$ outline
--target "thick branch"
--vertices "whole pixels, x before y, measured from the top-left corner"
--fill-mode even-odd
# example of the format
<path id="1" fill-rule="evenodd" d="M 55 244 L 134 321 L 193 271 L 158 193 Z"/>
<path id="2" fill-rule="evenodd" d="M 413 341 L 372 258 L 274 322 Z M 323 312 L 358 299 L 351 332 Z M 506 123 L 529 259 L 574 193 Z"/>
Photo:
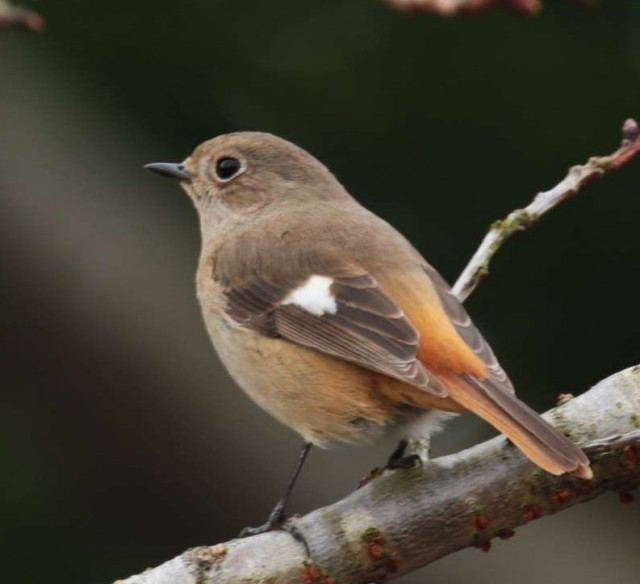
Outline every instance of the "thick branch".
<path id="1" fill-rule="evenodd" d="M 378 582 L 393 578 L 426 565 L 450 553 L 470 546 L 487 550 L 493 537 L 511 538 L 515 528 L 542 516 L 552 514 L 610 491 L 618 492 L 625 503 L 640 484 L 640 365 L 615 374 L 581 396 L 567 401 L 546 415 L 551 422 L 584 446 L 593 463 L 594 479 L 590 481 L 565 476 L 555 477 L 537 468 L 502 436 L 456 454 L 430 461 L 421 468 L 388 472 L 341 501 L 292 521 L 307 541 L 311 556 L 306 556 L 304 546 L 287 533 L 275 532 L 207 547 L 195 548 L 156 568 L 119 582 L 123 584 L 154 584 L 259 583 L 314 584 Z"/>
<path id="2" fill-rule="evenodd" d="M 43 18 L 35 12 L 22 7 L 12 5 L 8 0 L 0 0 L 0 28 L 21 28 L 33 32 L 43 32 L 45 25 Z"/>
<path id="3" fill-rule="evenodd" d="M 494 223 L 453 287 L 454 292 L 462 302 L 470 295 L 478 284 L 488 273 L 489 263 L 502 244 L 515 233 L 526 229 L 536 222 L 546 213 L 575 194 L 586 184 L 610 171 L 618 169 L 632 159 L 640 150 L 640 130 L 635 120 L 629 119 L 623 124 L 621 144 L 615 152 L 608 156 L 592 157 L 585 164 L 572 167 L 565 178 L 551 190 L 538 193 L 527 207 L 513 211 L 504 219 Z"/>

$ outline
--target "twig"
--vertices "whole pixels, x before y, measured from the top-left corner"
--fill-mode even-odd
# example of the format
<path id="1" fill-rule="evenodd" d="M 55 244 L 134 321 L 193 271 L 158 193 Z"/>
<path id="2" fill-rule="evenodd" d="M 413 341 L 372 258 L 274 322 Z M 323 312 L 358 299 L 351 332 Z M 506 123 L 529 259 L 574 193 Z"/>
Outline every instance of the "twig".
<path id="1" fill-rule="evenodd" d="M 588 481 L 569 476 L 555 477 L 537 468 L 503 437 L 498 437 L 460 453 L 432 460 L 420 468 L 388 472 L 339 502 L 294 520 L 293 524 L 306 540 L 312 555 L 306 556 L 304 546 L 287 533 L 274 532 L 209 547 L 195 548 L 160 566 L 122 581 L 117 584 L 257 584 L 267 582 L 290 584 L 350 584 L 386 581 L 428 564 L 448 554 L 467 547 L 476 547 L 487 552 L 493 538 L 509 538 L 517 527 L 611 491 L 619 493 L 622 502 L 630 502 L 640 483 L 640 372 L 639 366 L 615 374 L 581 396 L 567 401 L 546 415 L 550 421 L 584 446 L 592 458 L 595 479 Z"/>
<path id="2" fill-rule="evenodd" d="M 44 19 L 40 15 L 35 12 L 22 7 L 12 5 L 8 0 L 0 0 L 0 28 L 21 28 L 29 31 L 38 33 L 43 31 L 45 27 Z"/>
<path id="3" fill-rule="evenodd" d="M 622 126 L 622 141 L 619 148 L 611 155 L 591 158 L 583 165 L 572 167 L 565 179 L 549 191 L 538 193 L 527 207 L 513 211 L 504 219 L 494 223 L 453 287 L 453 291 L 461 301 L 465 300 L 488 273 L 489 264 L 493 256 L 505 241 L 515 233 L 526 229 L 536 222 L 546 213 L 575 194 L 586 184 L 610 171 L 620 168 L 640 152 L 640 130 L 635 120 L 629 119 Z"/>

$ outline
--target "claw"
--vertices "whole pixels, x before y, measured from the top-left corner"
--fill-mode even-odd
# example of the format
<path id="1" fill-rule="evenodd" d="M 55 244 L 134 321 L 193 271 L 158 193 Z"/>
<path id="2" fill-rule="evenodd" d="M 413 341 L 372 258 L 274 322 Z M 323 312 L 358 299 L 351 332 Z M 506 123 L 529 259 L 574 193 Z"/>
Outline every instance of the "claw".
<path id="1" fill-rule="evenodd" d="M 276 505 L 270 515 L 266 523 L 257 527 L 246 527 L 242 529 L 239 535 L 239 538 L 243 538 L 276 530 L 282 529 L 287 519 L 284 510 L 285 500 L 281 500 Z"/>
<path id="2" fill-rule="evenodd" d="M 412 468 L 418 464 L 421 466 L 423 465 L 423 459 L 416 453 L 404 456 L 408 445 L 408 440 L 402 440 L 394 451 L 390 456 L 385 467 L 385 470 L 404 469 Z"/>
<path id="3" fill-rule="evenodd" d="M 246 527 L 242 529 L 238 537 L 243 538 L 261 534 L 276 530 L 281 530 L 290 534 L 293 538 L 304 546 L 307 556 L 311 556 L 308 544 L 304 536 L 297 526 L 290 523 L 283 511 L 284 507 L 284 501 L 280 501 L 273 510 L 266 523 L 261 526 L 255 527 Z"/>
<path id="4" fill-rule="evenodd" d="M 387 464 L 386 468 L 387 470 L 402 469 L 407 469 L 412 468 L 415 466 L 423 466 L 423 462 L 421 457 L 417 454 L 412 454 L 407 456 L 396 458 L 390 458 Z"/>

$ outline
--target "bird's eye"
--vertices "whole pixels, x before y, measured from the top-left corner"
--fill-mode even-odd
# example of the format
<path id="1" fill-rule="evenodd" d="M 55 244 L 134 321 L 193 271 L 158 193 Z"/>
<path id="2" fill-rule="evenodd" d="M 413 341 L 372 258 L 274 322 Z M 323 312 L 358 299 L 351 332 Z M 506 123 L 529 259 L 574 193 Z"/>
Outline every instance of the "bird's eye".
<path id="1" fill-rule="evenodd" d="M 238 159 L 231 157 L 225 157 L 218 160 L 216 164 L 216 174 L 220 180 L 229 180 L 238 173 L 241 168 L 241 163 Z"/>

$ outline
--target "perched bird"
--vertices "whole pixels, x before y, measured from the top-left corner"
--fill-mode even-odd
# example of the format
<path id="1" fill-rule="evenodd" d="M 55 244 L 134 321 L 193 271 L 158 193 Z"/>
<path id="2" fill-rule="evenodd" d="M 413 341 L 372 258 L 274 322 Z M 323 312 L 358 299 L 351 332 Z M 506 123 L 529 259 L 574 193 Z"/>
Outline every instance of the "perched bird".
<path id="1" fill-rule="evenodd" d="M 301 435 L 306 443 L 288 489 L 264 526 L 244 531 L 251 534 L 283 526 L 284 505 L 311 445 L 323 447 L 370 444 L 390 434 L 402 439 L 388 466 L 402 466 L 406 439 L 434 431 L 451 412 L 472 411 L 509 437 L 536 465 L 553 474 L 573 473 L 588 480 L 592 475 L 587 457 L 580 449 L 514 395 L 512 385 L 492 351 L 442 277 L 396 229 L 357 203 L 324 165 L 298 146 L 265 132 L 237 132 L 203 142 L 183 163 L 149 163 L 147 169 L 178 179 L 198 210 L 203 245 L 197 275 L 197 292 L 208 331 L 219 356 L 237 383 L 256 403 Z"/>

